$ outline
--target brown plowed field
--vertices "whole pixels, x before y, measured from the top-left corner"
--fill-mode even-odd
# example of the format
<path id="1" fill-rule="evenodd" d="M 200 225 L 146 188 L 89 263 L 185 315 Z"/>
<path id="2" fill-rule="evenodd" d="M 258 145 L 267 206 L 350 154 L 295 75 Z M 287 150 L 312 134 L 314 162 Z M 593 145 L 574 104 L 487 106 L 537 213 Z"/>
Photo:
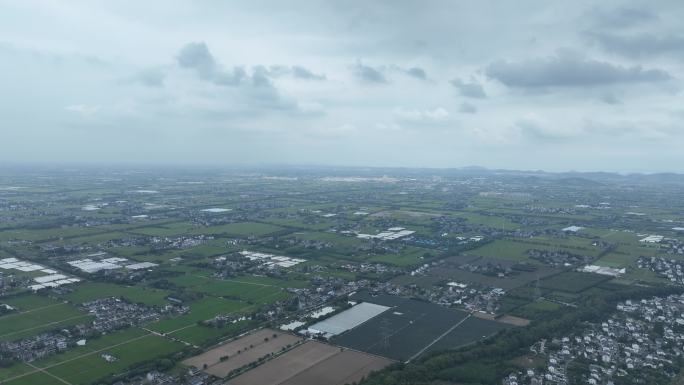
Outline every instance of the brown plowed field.
<path id="1" fill-rule="evenodd" d="M 285 347 L 296 343 L 302 339 L 298 336 L 269 329 L 263 329 L 253 333 L 242 337 L 219 346 L 206 352 L 183 361 L 185 365 L 193 366 L 206 372 L 221 378 L 225 377 L 232 371 L 240 368 L 272 353 L 278 353 Z M 219 358 L 228 355 L 228 359 L 221 362 Z M 278 336 L 273 339 L 274 334 Z M 207 368 L 203 369 L 206 363 Z"/>
<path id="2" fill-rule="evenodd" d="M 341 385 L 358 381 L 372 371 L 381 369 L 393 362 L 390 360 L 313 341 L 309 341 L 276 358 L 229 381 L 228 385 Z"/>
<path id="3" fill-rule="evenodd" d="M 317 364 L 282 383 L 282 385 L 339 385 L 350 384 L 359 382 L 371 372 L 380 370 L 394 362 L 385 358 L 355 351 L 349 350 L 345 350 Z"/>

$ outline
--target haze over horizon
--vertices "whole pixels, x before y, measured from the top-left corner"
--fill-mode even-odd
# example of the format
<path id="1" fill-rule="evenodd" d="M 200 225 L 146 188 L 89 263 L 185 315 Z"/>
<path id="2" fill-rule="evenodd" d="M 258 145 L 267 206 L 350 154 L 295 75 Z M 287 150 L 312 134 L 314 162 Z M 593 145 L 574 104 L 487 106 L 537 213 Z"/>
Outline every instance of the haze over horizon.
<path id="1" fill-rule="evenodd" d="M 0 0 L 0 136 L 0 163 L 41 163 L 234 165 L 275 164 L 453 168 L 476 165 L 488 168 L 555 171 L 682 172 L 684 153 L 682 78 L 684 74 L 684 3 L 677 1 L 583 1 L 556 3 L 539 1 L 423 2 L 411 1 L 295 2 L 257 1 L 240 3 L 161 1 L 38 1 Z"/>

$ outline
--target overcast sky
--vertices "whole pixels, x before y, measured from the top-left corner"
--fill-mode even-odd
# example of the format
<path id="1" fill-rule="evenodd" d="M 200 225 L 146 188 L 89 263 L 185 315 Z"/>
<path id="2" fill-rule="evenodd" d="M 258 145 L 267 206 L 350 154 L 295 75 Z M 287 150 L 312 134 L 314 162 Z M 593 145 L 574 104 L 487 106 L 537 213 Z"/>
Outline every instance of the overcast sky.
<path id="1" fill-rule="evenodd" d="M 170 1 L 60 1 L 0 0 L 0 162 L 59 162 L 201 164 L 299 164 L 377 166 L 462 167 L 470 165 L 514 169 L 638 171 L 684 171 L 684 1 L 545 1 L 423 1 Z"/>

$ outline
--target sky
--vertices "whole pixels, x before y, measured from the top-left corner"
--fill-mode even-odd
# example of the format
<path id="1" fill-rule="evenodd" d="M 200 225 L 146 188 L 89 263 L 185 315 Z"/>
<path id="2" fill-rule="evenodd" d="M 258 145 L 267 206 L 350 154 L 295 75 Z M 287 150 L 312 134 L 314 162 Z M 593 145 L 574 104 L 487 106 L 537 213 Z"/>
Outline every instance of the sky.
<path id="1" fill-rule="evenodd" d="M 684 4 L 681 0 L 635 1 L 463 0 L 262 1 L 91 0 L 85 1 L 0 0 L 0 162 L 185 165 L 256 165 L 263 164 L 423 167 L 451 168 L 476 165 L 493 168 L 559 171 L 684 172 Z"/>

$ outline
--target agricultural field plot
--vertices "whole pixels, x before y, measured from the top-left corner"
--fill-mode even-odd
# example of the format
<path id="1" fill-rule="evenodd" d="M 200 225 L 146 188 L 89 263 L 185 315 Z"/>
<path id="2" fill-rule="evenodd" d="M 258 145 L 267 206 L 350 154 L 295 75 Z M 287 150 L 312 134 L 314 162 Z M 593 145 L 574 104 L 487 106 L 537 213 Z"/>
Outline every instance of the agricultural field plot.
<path id="1" fill-rule="evenodd" d="M 185 275 L 169 280 L 175 284 L 197 292 L 245 301 L 252 303 L 264 303 L 273 302 L 280 299 L 287 298 L 288 294 L 279 287 L 244 281 L 234 280 L 226 280 L 218 279 L 196 275 Z"/>
<path id="2" fill-rule="evenodd" d="M 512 313 L 513 315 L 529 319 L 529 318 L 533 319 L 544 313 L 554 311 L 562 307 L 562 305 L 552 302 L 545 300 L 540 300 L 531 302 L 516 309 Z"/>
<path id="3" fill-rule="evenodd" d="M 225 246 L 224 243 L 219 240 L 215 240 L 204 244 L 186 249 L 176 250 L 173 252 L 164 254 L 164 257 L 168 256 L 173 257 L 190 257 L 194 259 L 210 257 L 219 255 L 236 250 L 236 248 L 230 248 Z"/>
<path id="4" fill-rule="evenodd" d="M 165 298 L 170 294 L 164 290 L 135 286 L 128 286 L 97 282 L 83 282 L 74 287 L 74 291 L 65 295 L 64 298 L 73 303 L 77 304 L 94 300 L 94 299 L 110 297 L 122 297 L 131 302 L 136 303 L 141 303 L 153 306 L 162 306 L 168 303 Z"/>
<path id="5" fill-rule="evenodd" d="M 262 236 L 283 230 L 283 228 L 281 227 L 264 223 L 248 222 L 242 222 L 210 227 L 203 227 L 195 228 L 189 233 L 193 234 L 216 235 L 227 234 L 225 235 L 246 237 L 249 236 Z"/>
<path id="6" fill-rule="evenodd" d="M 94 356 L 101 360 L 100 353 L 113 351 L 117 346 L 123 346 L 138 340 L 145 339 L 149 336 L 149 333 L 137 328 L 131 328 L 125 330 L 105 335 L 99 338 L 92 339 L 88 339 L 86 345 L 73 348 L 64 353 L 35 361 L 29 365 L 22 363 L 17 363 L 11 366 L 0 369 L 0 381 L 15 378 L 17 379 L 7 382 L 14 384 L 30 384 L 32 379 L 36 378 L 36 374 L 30 374 L 39 369 L 47 369 L 56 368 L 60 365 L 83 359 L 89 356 Z"/>
<path id="7" fill-rule="evenodd" d="M 439 341 L 455 330 L 458 330 L 469 316 L 466 312 L 445 308 L 437 305 L 403 298 L 384 295 L 374 297 L 361 293 L 353 298 L 392 307 L 391 309 L 377 316 L 357 327 L 331 339 L 335 344 L 401 361 L 408 360 L 418 354 L 434 350 Z M 480 339 L 482 335 L 476 335 L 472 333 L 463 333 L 461 338 L 452 337 L 446 341 L 454 347 L 463 345 Z M 477 319 L 474 323 L 482 322 L 488 324 L 493 321 Z"/>
<path id="8" fill-rule="evenodd" d="M 54 366 L 61 363 L 67 362 L 87 354 L 105 351 L 120 344 L 124 344 L 130 341 L 143 338 L 150 333 L 136 327 L 126 329 L 103 335 L 97 338 L 86 339 L 86 344 L 83 346 L 77 346 L 70 349 L 65 352 L 45 358 L 32 362 L 32 365 L 39 368 L 46 368 Z"/>
<path id="9" fill-rule="evenodd" d="M 225 336 L 229 336 L 236 335 L 251 329 L 257 327 L 258 322 L 253 320 L 246 320 L 233 323 L 229 323 L 222 327 L 211 327 L 197 324 L 177 331 L 172 333 L 172 337 L 176 338 L 182 341 L 195 345 L 204 346 L 220 339 Z"/>
<path id="10" fill-rule="evenodd" d="M 497 240 L 474 250 L 469 251 L 467 254 L 485 257 L 495 259 L 514 261 L 526 261 L 530 259 L 526 253 L 528 250 L 534 248 L 531 244 L 506 240 Z"/>
<path id="11" fill-rule="evenodd" d="M 398 254 L 392 254 L 374 255 L 367 259 L 368 262 L 384 263 L 401 267 L 416 265 L 422 263 L 422 258 L 425 253 L 433 252 L 432 250 L 415 247 L 409 247 Z"/>
<path id="12" fill-rule="evenodd" d="M 35 370 L 29 366 L 26 367 L 30 369 L 35 371 L 30 374 L 13 379 L 2 383 L 8 385 L 27 385 L 58 384 L 63 383 L 52 376 L 48 374 L 41 372 Z"/>
<path id="13" fill-rule="evenodd" d="M 326 232 L 297 232 L 288 236 L 287 238 L 295 238 L 299 239 L 317 241 L 329 243 L 335 247 L 335 249 L 342 248 L 351 248 L 367 243 L 362 240 L 353 236 L 348 236 Z"/>
<path id="14" fill-rule="evenodd" d="M 186 234 L 195 229 L 196 228 L 193 224 L 186 222 L 177 222 L 173 223 L 170 223 L 153 225 L 137 228 L 130 233 L 136 234 L 161 237 L 168 236 L 174 236 Z"/>
<path id="15" fill-rule="evenodd" d="M 53 242 L 58 245 L 67 244 L 83 244 L 96 245 L 112 240 L 124 238 L 129 235 L 118 231 L 112 231 L 114 232 L 109 232 L 87 236 L 64 239 Z"/>
<path id="16" fill-rule="evenodd" d="M 443 282 L 445 279 L 431 274 L 423 276 L 412 276 L 408 274 L 403 274 L 405 275 L 400 275 L 394 278 L 390 281 L 394 284 L 401 285 L 415 285 L 425 289 L 429 289 Z"/>
<path id="17" fill-rule="evenodd" d="M 106 353 L 116 358 L 115 362 L 107 362 L 99 352 L 93 353 L 70 360 L 45 369 L 49 373 L 73 384 L 89 384 L 107 376 L 123 373 L 134 364 L 166 356 L 184 349 L 183 344 L 151 334 L 105 350 Z"/>
<path id="18" fill-rule="evenodd" d="M 15 308 L 20 312 L 31 310 L 44 307 L 57 305 L 62 303 L 62 301 L 58 301 L 48 297 L 44 296 L 37 295 L 31 294 L 25 294 L 17 296 L 0 298 L 0 303 L 7 304 Z"/>
<path id="19" fill-rule="evenodd" d="M 546 289 L 555 290 L 563 292 L 578 293 L 605 282 L 611 280 L 613 277 L 602 275 L 569 271 L 571 272 L 564 272 L 547 279 L 540 280 L 540 287 Z"/>
<path id="20" fill-rule="evenodd" d="M 264 385 L 277 385 L 299 373 L 332 356 L 338 353 L 340 349 L 330 345 L 312 341 L 309 341 L 270 361 L 233 379 L 228 381 L 228 385 L 251 385 L 255 384 Z"/>
<path id="21" fill-rule="evenodd" d="M 639 239 L 635 232 L 627 231 L 622 231 L 600 228 L 586 228 L 580 231 L 588 234 L 599 237 L 606 241 L 620 243 L 636 243 Z"/>
<path id="22" fill-rule="evenodd" d="M 452 349 L 458 348 L 470 344 L 475 343 L 483 339 L 485 339 L 502 330 L 512 327 L 512 324 L 507 322 L 501 322 L 473 317 L 469 317 L 463 321 L 463 323 L 444 336 L 428 349 L 428 351 L 434 351 Z M 523 319 L 520 324 L 525 324 Z"/>
<path id="23" fill-rule="evenodd" d="M 603 256 L 599 259 L 593 262 L 594 265 L 616 268 L 618 268 L 634 266 L 638 256 L 622 252 L 618 249 Z"/>
<path id="24" fill-rule="evenodd" d="M 500 265 L 504 267 L 512 267 L 517 262 L 502 260 L 497 260 L 489 258 L 466 258 L 460 256 L 448 258 L 444 264 L 433 268 L 428 271 L 428 275 L 436 277 L 440 279 L 446 279 L 454 281 L 502 288 L 507 290 L 523 286 L 534 281 L 538 278 L 541 279 L 561 272 L 561 269 L 554 268 L 543 266 L 535 266 L 537 270 L 529 271 L 514 270 L 514 274 L 505 277 L 501 277 L 471 272 L 457 267 L 464 264 L 485 264 L 489 262 Z"/>
<path id="25" fill-rule="evenodd" d="M 289 228 L 299 229 L 318 230 L 324 230 L 334 226 L 335 222 L 334 221 L 326 220 L 326 218 L 316 218 L 316 221 L 301 219 L 295 219 L 270 217 L 263 220 L 270 224 L 282 227 Z"/>
<path id="26" fill-rule="evenodd" d="M 511 221 L 506 218 L 498 216 L 490 216 L 482 215 L 474 213 L 468 213 L 466 214 L 458 215 L 466 219 L 469 223 L 477 225 L 481 225 L 487 227 L 499 229 L 506 229 L 513 230 L 517 229 L 521 227 L 521 225 Z"/>
<path id="27" fill-rule="evenodd" d="M 150 329 L 163 333 L 173 333 L 196 325 L 197 322 L 207 320 L 219 314 L 230 314 L 247 309 L 251 306 L 242 302 L 232 301 L 220 298 L 206 297 L 189 304 L 190 310 L 188 313 L 174 318 L 162 320 L 148 325 Z"/>
<path id="28" fill-rule="evenodd" d="M 58 240 L 62 238 L 67 239 L 76 239 L 93 236 L 97 234 L 107 233 L 128 227 L 130 225 L 111 225 L 106 227 L 93 227 L 89 228 L 75 227 L 25 230 L 9 230 L 0 232 L 0 241 L 13 240 L 23 240 L 39 242 L 51 240 Z"/>
<path id="29" fill-rule="evenodd" d="M 244 276 L 236 277 L 234 281 L 242 283 L 249 283 L 253 284 L 277 287 L 284 288 L 304 288 L 309 286 L 311 284 L 307 281 L 302 279 L 302 276 L 295 275 L 291 275 L 289 279 L 283 279 L 275 278 L 264 276 Z"/>
<path id="30" fill-rule="evenodd" d="M 344 349 L 314 341 L 309 341 L 227 382 L 230 385 L 342 385 L 356 382 L 373 371 L 381 369 L 393 362 L 376 356 Z"/>
<path id="31" fill-rule="evenodd" d="M 339 385 L 354 384 L 359 382 L 373 372 L 379 371 L 394 362 L 385 358 L 351 350 L 345 350 L 305 370 L 283 382 L 282 385 Z"/>
<path id="32" fill-rule="evenodd" d="M 384 254 L 376 254 L 360 251 L 345 253 L 340 253 L 332 252 L 324 254 L 324 257 L 317 260 L 315 262 L 325 261 L 327 259 L 340 261 L 363 262 L 369 262 L 380 263 L 402 267 L 406 267 L 416 265 L 422 263 L 423 257 L 426 253 L 434 253 L 435 251 L 430 249 L 412 246 L 407 246 L 396 252 Z M 336 248 L 334 251 L 338 251 Z"/>
<path id="33" fill-rule="evenodd" d="M 616 244 L 617 248 L 594 262 L 597 265 L 616 268 L 627 268 L 628 274 L 634 277 L 638 276 L 636 264 L 637 259 L 641 256 L 648 257 L 654 257 L 658 256 L 670 259 L 682 259 L 683 255 L 676 255 L 661 253 L 661 249 L 658 245 L 646 244 L 638 242 L 641 238 L 634 233 L 616 231 L 611 231 L 601 238 Z"/>
<path id="34" fill-rule="evenodd" d="M 31 372 L 35 369 L 24 362 L 19 362 L 8 366 L 0 368 L 0 383 L 5 383 L 2 381 L 24 375 Z"/>
<path id="35" fill-rule="evenodd" d="M 592 257 L 597 257 L 601 251 L 599 248 L 593 246 L 586 240 L 579 241 L 571 239 L 541 238 L 531 238 L 524 241 L 514 240 L 497 240 L 474 250 L 468 252 L 469 255 L 474 255 L 496 259 L 515 261 L 531 261 L 527 253 L 528 250 L 534 249 L 554 251 L 566 251 L 574 254 L 585 255 Z"/>
<path id="36" fill-rule="evenodd" d="M 271 329 L 263 329 L 216 347 L 197 356 L 192 357 L 183 361 L 183 364 L 197 368 L 215 376 L 223 378 L 227 376 L 233 371 L 255 362 L 262 358 L 278 353 L 301 341 L 301 337 L 292 334 L 275 331 Z"/>
<path id="37" fill-rule="evenodd" d="M 44 331 L 86 322 L 91 318 L 91 316 L 73 307 L 72 305 L 64 303 L 59 303 L 34 308 L 21 312 L 8 314 L 0 317 L 0 341 L 11 341 L 31 336 Z"/>

